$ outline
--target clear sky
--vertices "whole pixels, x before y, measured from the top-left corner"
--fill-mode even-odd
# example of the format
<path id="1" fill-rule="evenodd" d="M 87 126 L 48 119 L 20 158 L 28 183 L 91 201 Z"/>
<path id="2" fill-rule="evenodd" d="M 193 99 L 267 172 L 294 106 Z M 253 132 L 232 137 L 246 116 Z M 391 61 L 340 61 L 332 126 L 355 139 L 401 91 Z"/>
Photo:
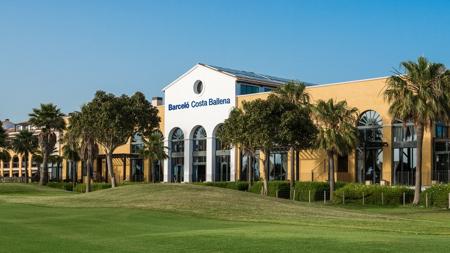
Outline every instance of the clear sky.
<path id="1" fill-rule="evenodd" d="M 15 121 L 27 120 L 29 111 L 41 103 L 52 102 L 60 106 L 65 113 L 75 110 L 92 98 L 95 91 L 100 89 L 117 94 L 131 94 L 139 89 L 149 97 L 162 95 L 161 88 L 176 78 L 198 62 L 256 72 L 317 83 L 337 82 L 390 75 L 402 60 L 416 59 L 420 54 L 450 67 L 450 1 L 402 1 L 398 0 L 314 1 L 215 0 L 201 1 L 188 0 L 170 1 L 92 1 L 41 1 L 0 0 L 0 119 L 10 118 Z"/>

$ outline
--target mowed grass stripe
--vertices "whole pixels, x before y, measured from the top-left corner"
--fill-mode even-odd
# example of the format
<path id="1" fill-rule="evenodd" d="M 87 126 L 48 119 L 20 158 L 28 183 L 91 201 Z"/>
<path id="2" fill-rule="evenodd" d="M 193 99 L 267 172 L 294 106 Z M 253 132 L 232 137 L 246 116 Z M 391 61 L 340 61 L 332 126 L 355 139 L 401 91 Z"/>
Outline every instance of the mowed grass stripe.
<path id="1" fill-rule="evenodd" d="M 135 185 L 87 194 L 58 193 L 45 195 L 46 187 L 28 186 L 37 188 L 38 194 L 32 193 L 20 196 L 13 193 L 1 194 L 4 185 L 0 185 L 0 230 L 1 252 L 171 252 L 175 251 L 188 252 L 272 252 L 276 251 L 291 252 L 307 251 L 320 252 L 362 252 L 445 252 L 449 248 L 450 216 L 447 211 L 404 208 L 365 208 L 359 211 L 356 207 L 344 208 L 302 203 L 263 197 L 254 194 L 237 192 L 231 190 L 189 185 Z M 279 211 L 279 216 L 269 216 Z M 222 210 L 223 206 L 228 206 L 227 210 Z M 183 203 L 170 203 L 177 200 Z M 221 208 L 213 207 L 218 203 Z"/>

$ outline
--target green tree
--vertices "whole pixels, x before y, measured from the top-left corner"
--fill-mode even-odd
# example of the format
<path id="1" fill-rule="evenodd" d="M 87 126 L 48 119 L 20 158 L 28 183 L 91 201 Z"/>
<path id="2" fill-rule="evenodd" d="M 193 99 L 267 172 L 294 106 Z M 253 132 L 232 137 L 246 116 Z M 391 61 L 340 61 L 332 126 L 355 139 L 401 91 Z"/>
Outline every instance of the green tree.
<path id="1" fill-rule="evenodd" d="M 39 147 L 42 153 L 43 161 L 43 165 L 40 172 L 40 179 L 39 184 L 44 185 L 48 183 L 48 159 L 54 149 L 57 142 L 57 136 L 56 132 L 61 133 L 65 128 L 64 114 L 54 105 L 50 103 L 51 104 L 41 104 L 39 108 L 34 108 L 32 113 L 29 114 L 30 117 L 29 122 L 32 125 L 39 128 L 38 141 Z"/>
<path id="2" fill-rule="evenodd" d="M 224 123 L 222 131 L 219 134 L 219 138 L 225 143 L 241 147 L 252 153 L 256 150 L 260 150 L 264 153 L 263 160 L 262 178 L 263 180 L 263 194 L 267 195 L 268 189 L 268 174 L 267 159 L 271 149 L 276 146 L 277 143 L 280 143 L 278 133 L 281 120 L 281 116 L 283 112 L 283 107 L 279 105 L 279 100 L 271 99 L 264 100 L 260 99 L 255 100 L 243 103 L 242 109 L 237 108 L 233 109 L 228 118 Z"/>
<path id="3" fill-rule="evenodd" d="M 126 144 L 130 137 L 136 132 L 146 133 L 158 129 L 160 120 L 157 114 L 157 109 L 150 104 L 142 93 L 138 92 L 131 97 L 124 95 L 118 97 L 112 94 L 108 94 L 102 91 L 97 91 L 93 100 L 86 105 L 88 111 L 94 121 L 90 126 L 93 130 L 95 134 L 95 139 L 104 149 L 106 154 L 108 171 L 111 179 L 112 187 L 116 187 L 115 177 L 112 160 L 113 154 L 117 147 Z"/>
<path id="4" fill-rule="evenodd" d="M 255 156 L 256 150 L 256 145 L 250 135 L 250 131 L 248 123 L 249 115 L 239 108 L 234 108 L 230 113 L 228 117 L 220 129 L 217 133 L 217 137 L 225 144 L 232 145 L 239 147 L 244 156 L 248 156 L 249 160 L 247 164 L 247 177 L 250 188 L 253 183 L 253 171 L 251 166 L 252 162 L 252 158 Z"/>
<path id="5" fill-rule="evenodd" d="M 70 124 L 69 124 L 67 133 L 66 134 L 63 139 L 63 143 L 65 144 L 63 147 L 63 156 L 69 163 L 71 168 L 72 168 L 71 172 L 72 184 L 74 190 L 75 184 L 77 170 L 77 166 L 76 165 L 79 160 L 80 162 L 80 156 L 78 152 L 80 151 L 78 139 L 71 130 Z"/>
<path id="6" fill-rule="evenodd" d="M 151 162 L 164 160 L 168 158 L 167 149 L 169 148 L 164 145 L 164 137 L 159 130 L 155 130 L 155 131 L 143 139 L 144 144 L 143 148 L 140 152 L 141 156 L 148 159 L 148 171 L 147 182 L 150 182 L 150 174 L 151 176 L 151 180 L 154 184 L 155 180 L 155 171 L 151 167 Z"/>
<path id="7" fill-rule="evenodd" d="M 7 144 L 7 135 L 2 125 L 2 123 L 0 120 L 0 161 L 6 162 L 10 160 L 11 159 L 10 156 L 9 152 L 7 150 L 8 145 Z"/>
<path id="8" fill-rule="evenodd" d="M 357 108 L 348 106 L 346 101 L 340 101 L 336 102 L 332 99 L 327 100 L 329 101 L 318 100 L 316 105 L 313 108 L 313 115 L 317 122 L 318 131 L 316 143 L 317 147 L 325 151 L 328 159 L 330 192 L 330 200 L 333 199 L 334 186 L 335 182 L 334 173 L 335 172 L 334 159 L 337 154 L 341 155 L 345 155 L 351 152 L 356 147 L 357 141 L 357 130 L 356 126 L 357 112 Z"/>
<path id="9" fill-rule="evenodd" d="M 66 148 L 72 152 L 73 158 L 77 158 L 73 152 L 74 152 L 81 157 L 79 158 L 85 162 L 86 172 L 86 192 L 90 192 L 91 177 L 94 161 L 98 155 L 99 151 L 98 146 L 96 142 L 96 129 L 91 126 L 96 123 L 95 122 L 94 112 L 90 109 L 93 109 L 85 104 L 82 108 L 81 112 L 75 112 L 70 114 L 69 124 L 65 139 L 66 139 L 66 144 L 70 147 Z"/>
<path id="10" fill-rule="evenodd" d="M 429 128 L 434 121 L 448 121 L 450 112 L 450 89 L 449 85 L 450 73 L 443 64 L 429 62 L 425 57 L 419 57 L 417 62 L 410 61 L 402 62 L 401 67 L 402 72 L 398 71 L 387 80 L 386 87 L 384 91 L 384 97 L 390 104 L 389 111 L 392 116 L 405 122 L 409 120 L 413 121 L 416 129 L 417 139 L 417 162 L 415 175 L 415 191 L 413 204 L 419 204 L 422 181 L 422 161 L 423 135 L 426 128 Z"/>
<path id="11" fill-rule="evenodd" d="M 13 151 L 22 156 L 22 159 L 25 159 L 25 172 L 24 176 L 25 178 L 25 182 L 28 183 L 28 173 L 29 155 L 34 153 L 37 149 L 38 145 L 38 141 L 36 136 L 31 132 L 27 130 L 22 130 L 16 135 L 12 138 L 11 143 L 11 147 Z"/>
<path id="12" fill-rule="evenodd" d="M 317 130 L 311 118 L 311 107 L 309 94 L 306 92 L 304 83 L 293 81 L 291 81 L 275 90 L 273 95 L 272 93 L 268 99 L 279 99 L 278 103 L 283 107 L 283 112 L 281 116 L 280 128 L 278 132 L 280 142 L 279 145 L 285 147 L 289 147 L 291 155 L 290 160 L 290 172 L 291 178 L 290 182 L 291 194 L 292 196 L 295 184 L 294 160 L 297 159 L 297 167 L 299 162 L 299 154 L 301 150 L 312 148 L 317 134 Z"/>
<path id="13" fill-rule="evenodd" d="M 3 125 L 1 121 L 0 122 L 0 148 L 5 148 L 7 143 L 7 135 L 5 129 L 4 130 Z"/>

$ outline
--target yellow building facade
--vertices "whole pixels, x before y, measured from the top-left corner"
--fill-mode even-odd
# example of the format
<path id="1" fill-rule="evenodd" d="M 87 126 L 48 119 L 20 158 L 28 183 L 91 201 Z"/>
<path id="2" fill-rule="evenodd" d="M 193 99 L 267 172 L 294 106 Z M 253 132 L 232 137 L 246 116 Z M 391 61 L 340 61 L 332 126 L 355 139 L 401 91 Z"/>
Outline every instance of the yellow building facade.
<path id="1" fill-rule="evenodd" d="M 227 151 L 220 148 L 215 132 L 233 107 L 241 107 L 243 102 L 258 99 L 266 99 L 272 90 L 282 84 L 284 80 L 262 75 L 199 64 L 177 79 L 163 90 L 165 94 L 165 106 L 159 98 L 152 102 L 158 109 L 161 120 L 160 129 L 165 136 L 169 157 L 166 161 L 150 161 L 139 156 L 138 149 L 143 144 L 139 136 L 132 136 L 127 143 L 115 150 L 113 161 L 116 181 L 120 183 L 128 181 L 185 182 L 208 181 L 229 181 L 248 180 L 248 169 L 253 169 L 256 181 L 263 173 L 262 169 L 266 167 L 270 180 L 325 181 L 329 178 L 326 155 L 320 150 L 307 150 L 300 152 L 298 157 L 284 150 L 277 150 L 266 154 L 259 152 L 250 165 L 250 159 L 236 146 Z M 359 116 L 357 124 L 360 140 L 357 148 L 348 155 L 336 157 L 337 168 L 335 178 L 339 181 L 389 185 L 414 185 L 417 162 L 416 150 L 417 142 L 413 125 L 408 122 L 401 122 L 391 117 L 388 111 L 389 106 L 382 96 L 386 83 L 386 78 L 375 78 L 366 80 L 318 85 L 308 84 L 306 91 L 310 94 L 312 104 L 321 99 L 346 100 L 349 106 L 358 108 Z M 447 125 L 436 122 L 426 130 L 424 135 L 422 169 L 422 181 L 425 186 L 438 182 L 448 182 L 450 175 L 450 144 Z M 51 177 L 55 180 L 72 180 L 83 181 L 86 174 L 83 163 L 79 162 L 75 165 L 63 158 L 56 167 L 52 165 Z M 24 167 L 21 156 L 11 152 L 11 157 L 18 157 L 7 161 L 0 161 L 0 177 L 23 177 Z M 109 182 L 104 152 L 100 147 L 100 154 L 94 164 L 93 180 Z M 37 165 L 33 162 L 27 164 L 30 175 L 35 173 Z M 290 159 L 295 156 L 294 175 L 290 174 Z M 231 85 L 230 95 L 219 87 Z M 62 156 L 62 146 L 58 144 L 57 155 Z M 269 157 L 267 167 L 262 164 L 265 156 Z M 34 161 L 31 154 L 29 160 Z M 187 94 L 192 92 L 192 98 Z M 209 94 L 205 92 L 219 92 Z"/>

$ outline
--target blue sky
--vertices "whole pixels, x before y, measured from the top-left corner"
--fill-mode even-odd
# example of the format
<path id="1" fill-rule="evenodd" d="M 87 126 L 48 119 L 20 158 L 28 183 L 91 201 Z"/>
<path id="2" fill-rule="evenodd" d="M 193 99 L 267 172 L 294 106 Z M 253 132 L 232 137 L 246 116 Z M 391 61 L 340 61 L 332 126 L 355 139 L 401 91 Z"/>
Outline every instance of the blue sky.
<path id="1" fill-rule="evenodd" d="M 142 91 L 149 97 L 162 95 L 161 88 L 199 62 L 318 83 L 336 82 L 390 75 L 402 60 L 416 59 L 420 54 L 450 67 L 450 1 L 299 1 L 250 1 L 183 1 L 22 1 L 2 0 L 0 7 L 0 119 L 9 118 L 16 121 L 26 120 L 31 109 L 41 103 L 54 102 L 66 113 L 77 109 L 84 103 L 90 100 L 96 90 L 101 89 L 118 94 Z"/>

